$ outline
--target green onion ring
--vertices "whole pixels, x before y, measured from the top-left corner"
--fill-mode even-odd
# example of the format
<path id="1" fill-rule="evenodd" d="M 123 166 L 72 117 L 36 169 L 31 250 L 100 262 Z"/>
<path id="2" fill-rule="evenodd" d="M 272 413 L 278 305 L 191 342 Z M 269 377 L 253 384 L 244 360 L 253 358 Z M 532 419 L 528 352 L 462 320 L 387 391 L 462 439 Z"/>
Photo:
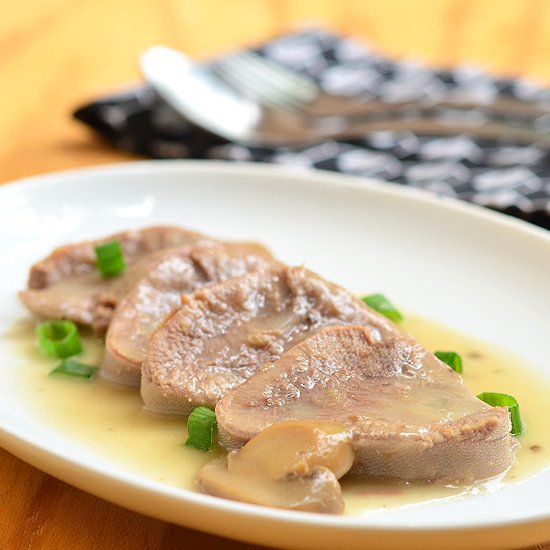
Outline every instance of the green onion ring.
<path id="1" fill-rule="evenodd" d="M 95 247 L 96 257 L 96 264 L 101 273 L 104 278 L 112 277 L 120 274 L 125 270 L 126 266 L 120 241 L 116 240 L 98 245 Z"/>
<path id="2" fill-rule="evenodd" d="M 69 358 L 63 360 L 58 366 L 49 373 L 49 375 L 62 375 L 86 379 L 86 380 L 90 380 L 94 377 L 95 373 L 98 369 L 98 367 L 78 362 Z"/>
<path id="3" fill-rule="evenodd" d="M 203 406 L 199 406 L 192 411 L 188 418 L 188 434 L 189 436 L 184 446 L 189 446 L 203 451 L 207 451 L 213 446 L 214 432 L 217 424 L 215 413 L 210 409 Z"/>
<path id="4" fill-rule="evenodd" d="M 434 354 L 436 357 L 449 366 L 456 372 L 460 374 L 463 371 L 462 360 L 461 356 L 455 352 L 451 351 L 435 351 Z"/>
<path id="5" fill-rule="evenodd" d="M 504 393 L 488 392 L 484 392 L 476 396 L 477 398 L 492 406 L 498 406 L 507 407 L 509 412 L 512 426 L 511 431 L 512 435 L 517 436 L 524 432 L 524 427 L 520 416 L 519 405 L 516 399 L 512 396 Z"/>
<path id="6" fill-rule="evenodd" d="M 373 309 L 377 311 L 391 320 L 395 322 L 401 322 L 403 318 L 402 314 L 396 308 L 383 294 L 378 293 L 375 294 L 364 296 L 361 299 L 364 303 Z"/>
<path id="7" fill-rule="evenodd" d="M 40 323 L 36 328 L 35 332 L 40 349 L 50 357 L 63 358 L 78 354 L 82 351 L 82 347 L 76 324 L 74 322 L 66 320 L 51 320 Z"/>

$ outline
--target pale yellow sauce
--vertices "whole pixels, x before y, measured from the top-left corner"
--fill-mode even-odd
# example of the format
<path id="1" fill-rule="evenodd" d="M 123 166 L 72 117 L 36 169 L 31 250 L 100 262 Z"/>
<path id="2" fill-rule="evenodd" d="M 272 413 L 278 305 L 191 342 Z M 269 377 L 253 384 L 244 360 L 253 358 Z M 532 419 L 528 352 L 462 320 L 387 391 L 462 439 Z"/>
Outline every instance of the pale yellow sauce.
<path id="1" fill-rule="evenodd" d="M 24 399 L 45 425 L 50 426 L 76 444 L 89 449 L 99 456 L 150 479 L 173 486 L 195 490 L 195 474 L 203 463 L 223 454 L 221 449 L 206 454 L 183 446 L 187 436 L 185 418 L 156 415 L 143 410 L 138 389 L 114 386 L 98 378 L 92 382 L 47 376 L 59 361 L 44 357 L 35 346 L 33 334 L 33 320 L 23 320 L 15 324 L 9 336 L 19 354 L 27 359 L 20 372 L 20 390 Z M 464 382 L 476 394 L 485 391 L 512 393 L 518 400 L 527 432 L 519 437 L 520 446 L 516 454 L 517 462 L 502 479 L 463 487 L 444 487 L 419 483 L 408 483 L 391 480 L 342 480 L 347 514 L 369 513 L 391 507 L 416 504 L 436 499 L 457 498 L 495 489 L 501 484 L 523 479 L 550 465 L 550 379 L 543 380 L 540 375 L 519 360 L 504 352 L 448 329 L 417 317 L 409 316 L 401 326 L 430 350 L 453 350 L 461 354 L 464 361 Z M 100 364 L 103 351 L 102 341 L 87 336 L 84 340 L 86 352 L 78 359 L 91 364 Z"/>

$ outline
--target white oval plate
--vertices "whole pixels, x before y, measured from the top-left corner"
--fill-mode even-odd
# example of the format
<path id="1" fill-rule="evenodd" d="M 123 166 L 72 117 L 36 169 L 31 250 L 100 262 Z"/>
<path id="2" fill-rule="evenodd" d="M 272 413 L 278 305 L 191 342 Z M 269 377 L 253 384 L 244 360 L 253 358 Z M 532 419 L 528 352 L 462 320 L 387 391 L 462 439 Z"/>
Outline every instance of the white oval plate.
<path id="1" fill-rule="evenodd" d="M 155 223 L 178 224 L 229 239 L 256 239 L 268 245 L 283 261 L 305 265 L 356 292 L 380 288 L 405 308 L 511 351 L 548 375 L 550 371 L 550 233 L 521 222 L 476 207 L 392 185 L 332 174 L 260 165 L 207 162 L 141 162 L 47 175 L 0 187 L 0 334 L 4 334 L 13 321 L 24 314 L 15 294 L 24 284 L 29 266 L 59 244 Z M 550 470 L 543 471 L 532 478 L 477 497 L 380 511 L 363 517 L 334 517 L 270 509 L 223 500 L 160 484 L 127 472 L 119 465 L 67 441 L 24 406 L 15 390 L 17 358 L 4 337 L 0 337 L 0 388 L 0 445 L 41 469 L 80 488 L 128 508 L 168 521 L 224 536 L 282 548 L 447 548 L 507 548 L 550 540 Z"/>

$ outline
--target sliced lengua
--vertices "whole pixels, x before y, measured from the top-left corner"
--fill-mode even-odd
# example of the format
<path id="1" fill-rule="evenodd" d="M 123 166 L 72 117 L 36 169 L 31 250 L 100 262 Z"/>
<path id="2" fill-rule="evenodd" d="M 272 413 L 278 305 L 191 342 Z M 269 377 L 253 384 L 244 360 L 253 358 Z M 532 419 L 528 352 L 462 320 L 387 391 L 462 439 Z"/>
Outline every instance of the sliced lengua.
<path id="1" fill-rule="evenodd" d="M 141 365 L 145 357 L 151 335 L 157 326 L 171 310 L 180 305 L 182 295 L 190 293 L 208 283 L 223 281 L 233 277 L 270 268 L 278 263 L 263 246 L 253 243 L 216 243 L 211 245 L 201 246 L 186 246 L 168 250 L 150 262 L 143 276 L 135 283 L 116 309 L 107 333 L 105 353 L 101 373 L 107 380 L 129 385 L 140 385 Z"/>
<path id="2" fill-rule="evenodd" d="M 300 267 L 282 267 L 236 278 L 198 290 L 194 295 L 183 299 L 183 305 L 158 328 L 151 339 L 146 359 L 142 368 L 141 393 L 146 407 L 151 410 L 165 413 L 186 414 L 199 404 L 212 406 L 229 391 L 244 382 L 266 363 L 278 359 L 285 350 L 328 325 L 359 324 L 369 326 L 374 339 L 381 340 L 395 335 L 398 331 L 388 320 L 370 309 L 347 291 Z"/>
<path id="3" fill-rule="evenodd" d="M 167 226 L 155 226 L 148 228 L 118 233 L 100 239 L 63 246 L 54 250 L 49 256 L 32 266 L 28 281 L 27 290 L 21 291 L 19 296 L 24 305 L 39 318 L 58 319 L 69 319 L 84 325 L 92 326 L 96 332 L 103 332 L 107 327 L 118 302 L 126 293 L 145 267 L 149 258 L 160 250 L 188 244 L 205 243 L 212 240 L 198 233 L 177 227 Z M 96 267 L 95 246 L 118 239 L 121 244 L 127 268 L 120 276 L 104 279 Z"/>
<path id="4" fill-rule="evenodd" d="M 412 340 L 402 336 L 380 341 L 369 327 L 348 326 L 327 328 L 290 349 L 276 361 L 267 365 L 246 382 L 228 393 L 217 405 L 216 411 L 221 443 L 228 448 L 240 447 L 267 427 L 282 421 L 312 419 L 339 422 L 351 430 L 355 460 L 352 471 L 356 474 L 391 477 L 413 480 L 456 482 L 469 482 L 492 477 L 506 470 L 513 463 L 515 442 L 510 434 L 509 414 L 506 408 L 492 407 L 477 399 L 464 385 L 460 376 Z"/>

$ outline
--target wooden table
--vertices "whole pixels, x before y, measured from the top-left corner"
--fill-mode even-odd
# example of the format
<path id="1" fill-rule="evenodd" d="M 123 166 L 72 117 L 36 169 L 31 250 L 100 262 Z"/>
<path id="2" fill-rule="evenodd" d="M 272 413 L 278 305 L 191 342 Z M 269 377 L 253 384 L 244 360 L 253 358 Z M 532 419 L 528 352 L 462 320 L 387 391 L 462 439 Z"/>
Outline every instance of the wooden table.
<path id="1" fill-rule="evenodd" d="M 468 60 L 501 74 L 530 76 L 550 83 L 550 2 L 541 0 L 344 0 L 27 0 L 5 3 L 0 23 L 0 182 L 49 171 L 129 160 L 135 157 L 112 150 L 70 118 L 71 109 L 87 100 L 139 80 L 136 64 L 138 53 L 152 44 L 165 43 L 199 57 L 213 55 L 231 47 L 259 42 L 304 23 L 320 23 L 339 31 L 368 39 L 381 51 L 392 56 L 412 56 L 440 66 Z M 39 549 L 156 549 L 201 548 L 248 549 L 256 547 L 199 533 L 133 513 L 77 490 L 20 461 L 5 451 L 0 449 L 0 550 Z M 550 543 L 538 548 L 550 549 Z"/>

